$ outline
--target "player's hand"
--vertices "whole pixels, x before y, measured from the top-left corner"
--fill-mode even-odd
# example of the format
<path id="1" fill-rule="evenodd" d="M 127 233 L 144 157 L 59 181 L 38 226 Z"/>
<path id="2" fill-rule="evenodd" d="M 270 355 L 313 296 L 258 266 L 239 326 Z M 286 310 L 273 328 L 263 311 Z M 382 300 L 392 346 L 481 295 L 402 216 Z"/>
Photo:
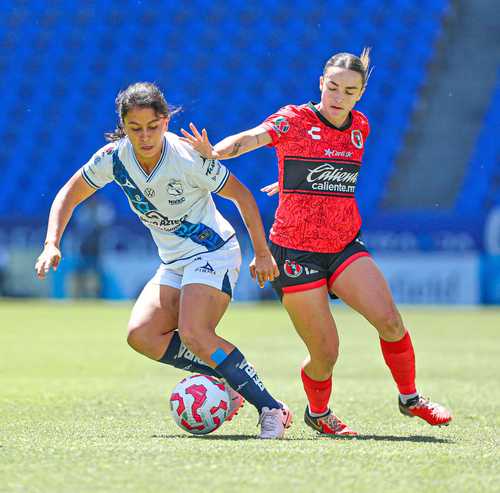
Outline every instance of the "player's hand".
<path id="1" fill-rule="evenodd" d="M 208 159 L 218 159 L 218 154 L 214 150 L 212 145 L 209 140 L 206 129 L 202 129 L 201 134 L 193 123 L 190 123 L 189 126 L 191 130 L 192 134 L 191 134 L 182 128 L 180 130 L 184 137 L 180 137 L 181 140 L 189 144 L 202 156 Z"/>
<path id="2" fill-rule="evenodd" d="M 279 270 L 275 260 L 271 253 L 267 251 L 267 253 L 255 256 L 251 262 L 249 267 L 251 276 L 258 283 L 260 288 L 264 287 L 266 281 L 272 281 L 279 276 Z"/>
<path id="3" fill-rule="evenodd" d="M 267 185 L 260 189 L 261 191 L 265 193 L 269 196 L 272 196 L 279 192 L 279 186 L 278 182 L 274 182 L 274 183 Z"/>
<path id="4" fill-rule="evenodd" d="M 55 245 L 47 244 L 41 254 L 38 258 L 35 265 L 35 270 L 39 279 L 43 280 L 46 276 L 51 267 L 56 272 L 62 256 L 60 250 Z"/>

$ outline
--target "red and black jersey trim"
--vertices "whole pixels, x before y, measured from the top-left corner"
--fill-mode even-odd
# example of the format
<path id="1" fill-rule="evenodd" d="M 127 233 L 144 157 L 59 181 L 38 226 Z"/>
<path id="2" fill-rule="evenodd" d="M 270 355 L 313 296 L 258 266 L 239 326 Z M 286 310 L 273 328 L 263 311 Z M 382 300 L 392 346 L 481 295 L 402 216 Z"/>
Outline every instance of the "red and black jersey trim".
<path id="1" fill-rule="evenodd" d="M 350 128 L 353 122 L 352 112 L 349 113 L 346 123 L 342 126 L 338 127 L 331 123 L 328 119 L 323 116 L 319 110 L 314 106 L 319 103 L 312 102 L 308 102 L 307 107 L 313 111 L 319 120 L 325 125 L 331 128 L 335 129 L 339 131 L 344 131 Z"/>

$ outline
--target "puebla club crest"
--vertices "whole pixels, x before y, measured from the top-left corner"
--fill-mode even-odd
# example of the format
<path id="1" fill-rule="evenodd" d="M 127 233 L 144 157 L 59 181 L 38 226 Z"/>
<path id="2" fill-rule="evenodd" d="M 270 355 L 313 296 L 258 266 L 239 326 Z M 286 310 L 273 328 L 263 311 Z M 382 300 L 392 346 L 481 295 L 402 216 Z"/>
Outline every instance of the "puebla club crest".
<path id="1" fill-rule="evenodd" d="M 291 261 L 287 259 L 284 264 L 284 270 L 287 276 L 293 278 L 299 277 L 302 273 L 303 271 L 303 267 L 295 261 Z"/>
<path id="2" fill-rule="evenodd" d="M 183 194 L 183 186 L 180 180 L 173 179 L 168 182 L 167 187 L 167 191 L 169 195 L 174 196 L 178 196 Z"/>

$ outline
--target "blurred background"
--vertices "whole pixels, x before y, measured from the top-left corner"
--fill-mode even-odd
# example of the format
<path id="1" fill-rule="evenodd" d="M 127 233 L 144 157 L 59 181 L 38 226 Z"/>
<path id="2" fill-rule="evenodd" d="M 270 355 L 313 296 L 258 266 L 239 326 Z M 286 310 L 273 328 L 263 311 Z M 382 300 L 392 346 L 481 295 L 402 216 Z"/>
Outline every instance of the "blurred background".
<path id="1" fill-rule="evenodd" d="M 0 82 L 2 89 L 0 168 L 3 180 L 0 198 L 0 297 L 32 297 L 129 299 L 135 298 L 160 263 L 148 232 L 139 222 L 120 189 L 112 183 L 77 209 L 62 242 L 63 260 L 58 271 L 42 283 L 35 279 L 33 267 L 43 243 L 49 207 L 60 186 L 104 144 L 103 133 L 116 127 L 114 100 L 118 91 L 135 81 L 150 80 L 160 84 L 170 105 L 183 107 L 169 128 L 176 133 L 191 121 L 207 129 L 212 142 L 256 125 L 281 106 L 319 100 L 318 80 L 327 59 L 341 50 L 359 54 L 364 46 L 371 46 L 374 70 L 359 108 L 369 117 L 372 126 L 356 196 L 364 219 L 364 239 L 389 280 L 397 302 L 441 304 L 500 304 L 500 5 L 498 0 L 331 0 L 245 1 L 236 0 L 136 1 L 2 0 L 0 10 Z M 226 164 L 256 195 L 267 229 L 272 223 L 277 201 L 258 190 L 278 177 L 274 150 L 262 149 Z M 270 288 L 256 289 L 243 265 L 236 300 L 274 298 Z M 237 228 L 247 264 L 251 253 L 237 209 L 229 202 L 217 198 L 220 209 Z"/>

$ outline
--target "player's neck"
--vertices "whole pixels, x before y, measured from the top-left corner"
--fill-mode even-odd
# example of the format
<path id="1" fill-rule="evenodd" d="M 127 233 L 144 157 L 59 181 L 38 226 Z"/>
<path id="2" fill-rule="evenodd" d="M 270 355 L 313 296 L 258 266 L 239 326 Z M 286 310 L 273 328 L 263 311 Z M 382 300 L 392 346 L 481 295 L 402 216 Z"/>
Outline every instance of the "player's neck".
<path id="1" fill-rule="evenodd" d="M 137 156 L 136 157 L 140 165 L 147 174 L 150 174 L 155 167 L 159 160 L 161 155 L 161 151 L 158 155 L 150 158 L 144 158 Z"/>
<path id="2" fill-rule="evenodd" d="M 161 148 L 156 154 L 150 157 L 140 156 L 136 150 L 137 149 L 133 149 L 136 158 L 138 162 L 142 168 L 147 174 L 151 173 L 158 163 L 160 159 L 163 152 L 163 146 L 165 145 L 164 142 Z"/>
<path id="3" fill-rule="evenodd" d="M 346 114 L 334 115 L 336 116 L 326 114 L 320 102 L 316 107 L 317 109 L 325 119 L 333 125 L 338 128 L 342 128 L 343 127 L 348 123 L 350 115 L 350 111 Z"/>

